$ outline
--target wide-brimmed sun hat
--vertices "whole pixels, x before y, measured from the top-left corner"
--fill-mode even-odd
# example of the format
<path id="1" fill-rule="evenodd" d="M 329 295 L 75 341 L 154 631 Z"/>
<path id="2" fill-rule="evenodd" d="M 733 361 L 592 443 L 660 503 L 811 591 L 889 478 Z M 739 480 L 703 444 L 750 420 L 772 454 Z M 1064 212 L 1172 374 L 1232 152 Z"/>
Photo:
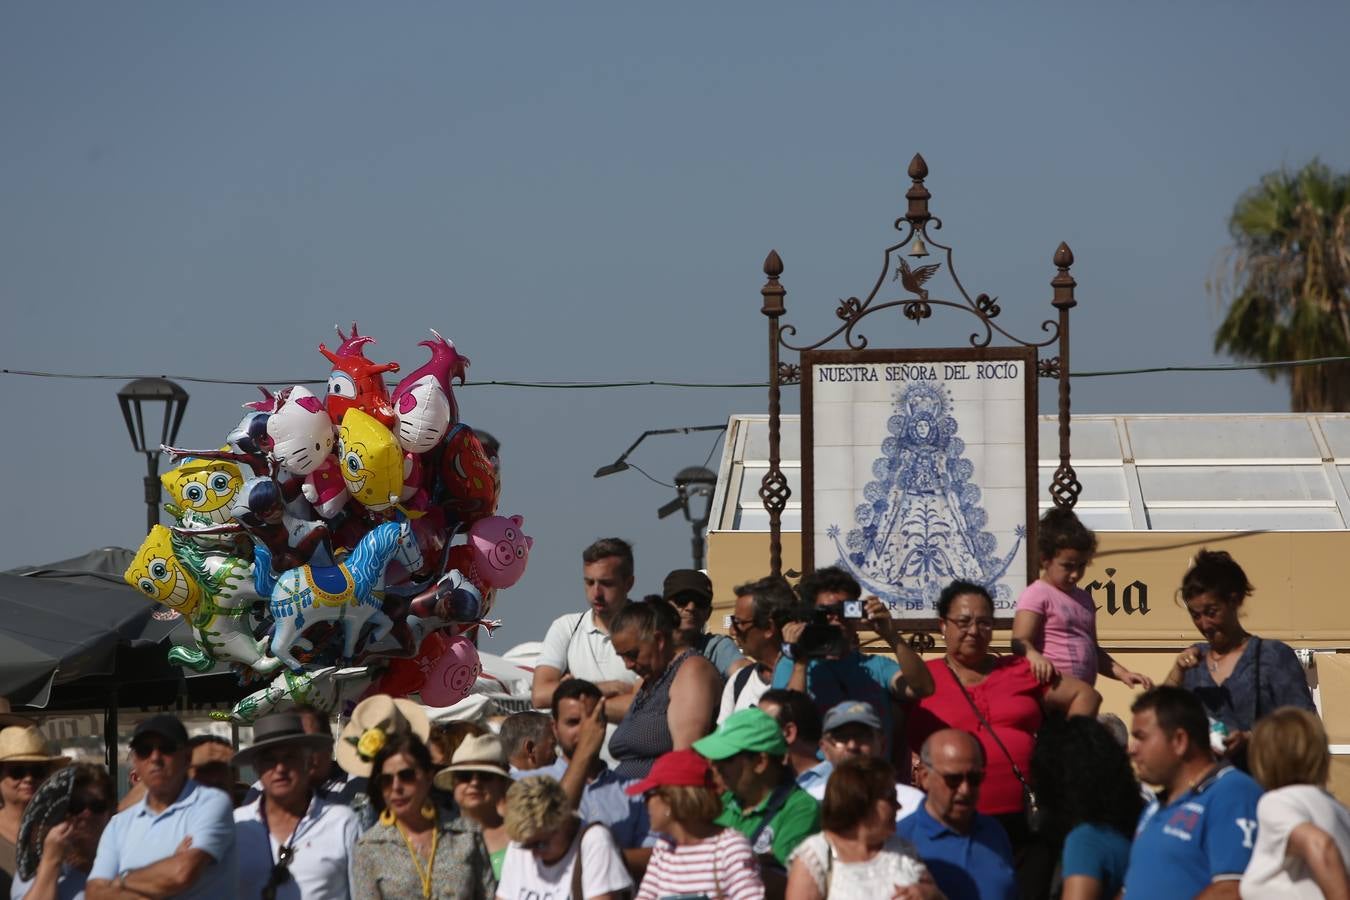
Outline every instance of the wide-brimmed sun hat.
<path id="1" fill-rule="evenodd" d="M 420 705 L 412 701 L 381 694 L 366 698 L 354 709 L 335 746 L 334 755 L 341 768 L 353 776 L 370 778 L 374 758 L 392 737 L 410 732 L 425 742 L 430 734 L 430 722 Z"/>
<path id="2" fill-rule="evenodd" d="M 64 765 L 71 761 L 71 757 L 52 754 L 48 743 L 36 726 L 11 725 L 0 730 L 0 764 L 11 762 L 37 762 Z"/>
<path id="3" fill-rule="evenodd" d="M 483 772 L 510 778 L 509 766 L 503 744 L 499 736 L 494 734 L 477 736 L 468 736 L 456 750 L 449 766 L 440 770 L 433 779 L 436 787 L 445 790 L 453 788 L 453 775 L 457 772 Z"/>
<path id="4" fill-rule="evenodd" d="M 287 711 L 268 714 L 256 720 L 253 726 L 253 743 L 248 747 L 239 751 L 233 758 L 232 762 L 237 765 L 249 765 L 257 770 L 256 761 L 261 752 L 280 746 L 300 746 L 316 751 L 329 749 L 333 743 L 332 737 L 325 734 L 308 734 L 304 732 L 302 719 L 297 713 Z"/>

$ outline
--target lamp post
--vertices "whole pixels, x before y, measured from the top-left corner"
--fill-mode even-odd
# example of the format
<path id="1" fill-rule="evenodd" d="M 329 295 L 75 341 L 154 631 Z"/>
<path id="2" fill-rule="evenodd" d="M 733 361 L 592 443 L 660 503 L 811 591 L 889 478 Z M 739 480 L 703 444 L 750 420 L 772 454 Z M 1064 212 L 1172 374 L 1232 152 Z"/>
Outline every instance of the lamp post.
<path id="1" fill-rule="evenodd" d="M 147 532 L 159 523 L 159 505 L 161 490 L 158 474 L 160 444 L 171 445 L 175 442 L 189 398 L 187 392 L 177 384 L 165 378 L 140 378 L 128 383 L 118 393 L 118 400 L 134 450 L 145 455 L 147 463 L 147 474 L 144 481 L 144 494 L 147 507 Z M 145 422 L 148 416 L 152 422 L 152 439 L 154 425 L 159 424 L 159 440 L 151 446 L 147 444 Z M 159 417 L 162 405 L 162 425 Z"/>
<path id="2" fill-rule="evenodd" d="M 717 475 L 703 466 L 682 468 L 674 477 L 678 496 L 658 509 L 658 518 L 663 519 L 678 511 L 682 511 L 686 520 L 690 523 L 693 534 L 691 542 L 694 569 L 704 569 L 705 532 L 710 518 L 713 495 L 717 479 Z"/>

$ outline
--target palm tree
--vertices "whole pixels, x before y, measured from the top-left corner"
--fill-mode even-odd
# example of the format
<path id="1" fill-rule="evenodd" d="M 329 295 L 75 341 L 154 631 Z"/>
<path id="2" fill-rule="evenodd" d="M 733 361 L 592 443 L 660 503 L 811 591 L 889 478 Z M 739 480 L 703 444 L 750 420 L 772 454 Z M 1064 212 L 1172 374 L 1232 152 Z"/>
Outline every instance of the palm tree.
<path id="1" fill-rule="evenodd" d="M 1217 277 L 1207 287 L 1228 310 L 1215 335 L 1215 348 L 1240 359 L 1261 362 L 1350 356 L 1350 175 L 1337 174 L 1315 159 L 1295 174 L 1284 170 L 1267 174 L 1237 201 L 1228 226 L 1234 241 Z M 1289 377 L 1293 411 L 1350 411 L 1350 362 L 1265 370 L 1269 378 Z"/>

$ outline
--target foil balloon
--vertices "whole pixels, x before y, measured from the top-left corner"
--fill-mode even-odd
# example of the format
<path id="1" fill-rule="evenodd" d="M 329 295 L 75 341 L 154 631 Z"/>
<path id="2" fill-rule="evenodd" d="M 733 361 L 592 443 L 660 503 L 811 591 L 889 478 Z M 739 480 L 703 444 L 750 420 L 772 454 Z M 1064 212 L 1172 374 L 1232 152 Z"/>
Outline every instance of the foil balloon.
<path id="1" fill-rule="evenodd" d="M 509 517 L 494 516 L 476 521 L 469 529 L 469 544 L 474 550 L 474 561 L 480 577 L 491 588 L 508 588 L 515 584 L 524 573 L 533 540 L 522 532 L 523 517 L 517 515 Z"/>
<path id="2" fill-rule="evenodd" d="M 274 410 L 265 424 L 271 443 L 271 456 L 286 472 L 303 478 L 302 494 L 320 516 L 327 519 L 335 518 L 344 508 L 350 497 L 338 463 L 332 454 L 335 438 L 333 427 L 324 405 L 312 392 L 302 386 L 294 386 L 277 395 Z"/>
<path id="3" fill-rule="evenodd" d="M 211 718 L 249 725 L 268 713 L 302 703 L 330 713 L 340 712 L 351 701 L 355 699 L 370 682 L 369 670 L 365 667 L 340 669 L 333 666 L 324 666 L 302 674 L 282 670 L 266 688 L 256 691 L 234 704 L 229 712 L 210 712 Z"/>
<path id="4" fill-rule="evenodd" d="M 384 373 L 400 371 L 397 363 L 376 364 L 365 356 L 363 346 L 374 342 L 374 338 L 359 335 L 356 323 L 352 324 L 351 335 L 344 335 L 339 327 L 337 332 L 342 341 L 336 352 L 330 351 L 321 343 L 318 349 L 334 366 L 329 379 L 325 404 L 333 425 L 340 425 L 349 409 L 361 409 L 387 427 L 393 426 L 395 419 L 388 392 L 382 377 Z"/>
<path id="5" fill-rule="evenodd" d="M 339 434 L 339 459 L 344 480 L 352 497 L 369 509 L 377 512 L 389 509 L 401 501 L 404 482 L 404 454 L 389 429 L 359 408 L 351 407 L 344 414 Z"/>
<path id="6" fill-rule="evenodd" d="M 422 689 L 430 672 L 435 670 L 438 662 L 449 646 L 450 639 L 438 632 L 430 632 L 422 641 L 416 656 L 410 659 L 393 659 L 384 675 L 372 686 L 378 693 L 385 693 L 395 697 L 404 697 Z"/>
<path id="7" fill-rule="evenodd" d="M 226 524 L 230 519 L 230 508 L 244 480 L 239 467 L 234 462 L 190 458 L 177 467 L 166 472 L 160 478 L 162 486 L 171 499 L 165 508 L 185 527 Z"/>
<path id="8" fill-rule="evenodd" d="M 484 452 L 481 443 L 470 427 L 461 423 L 453 426 L 444 441 L 439 470 L 439 487 L 436 499 L 444 508 L 449 519 L 458 523 L 468 523 L 495 514 L 498 500 L 497 480 L 494 468 Z"/>
<path id="9" fill-rule="evenodd" d="M 390 398 L 398 422 L 395 432 L 401 446 L 410 453 L 424 453 L 437 445 L 450 427 L 460 420 L 450 380 L 457 378 L 464 384 L 470 360 L 458 353 L 453 343 L 431 328 L 435 340 L 422 341 L 419 345 L 430 349 L 431 360 L 399 382 Z"/>
<path id="10" fill-rule="evenodd" d="M 471 693 L 482 670 L 481 662 L 476 648 L 467 638 L 457 636 L 446 639 L 446 647 L 432 668 L 426 674 L 420 690 L 421 699 L 425 705 L 435 707 L 449 707 L 461 701 Z"/>
<path id="11" fill-rule="evenodd" d="M 157 525 L 149 533 L 124 574 L 124 579 L 152 601 L 162 603 L 182 614 L 191 624 L 196 646 L 170 649 L 169 661 L 201 673 L 210 670 L 219 661 L 238 663 L 263 675 L 279 667 L 279 661 L 266 655 L 266 641 L 254 639 L 249 609 L 261 597 L 253 590 L 251 564 L 238 557 L 204 552 L 189 540 L 175 536 L 170 529 Z"/>

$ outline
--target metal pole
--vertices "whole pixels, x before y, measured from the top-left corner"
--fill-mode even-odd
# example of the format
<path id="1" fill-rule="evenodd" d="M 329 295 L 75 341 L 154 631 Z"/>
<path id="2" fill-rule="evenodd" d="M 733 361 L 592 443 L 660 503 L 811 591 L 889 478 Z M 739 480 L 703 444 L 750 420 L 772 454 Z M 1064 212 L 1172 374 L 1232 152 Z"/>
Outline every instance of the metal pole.
<path id="1" fill-rule="evenodd" d="M 763 301 L 761 312 L 769 319 L 769 363 L 770 375 L 769 398 L 769 468 L 762 480 L 759 495 L 769 515 L 770 531 L 770 574 L 774 577 L 782 577 L 781 516 L 791 492 L 780 467 L 780 426 L 779 319 L 785 311 L 784 299 L 786 291 L 778 281 L 784 266 L 777 252 L 771 249 L 762 268 L 768 279 L 761 290 Z"/>
<path id="2" fill-rule="evenodd" d="M 159 455 L 157 449 L 154 453 L 146 451 L 147 467 L 147 474 L 144 480 L 144 493 L 147 506 L 147 533 L 159 523 L 159 505 L 161 493 L 161 486 L 158 476 L 158 463 Z"/>
<path id="3" fill-rule="evenodd" d="M 1058 407 L 1059 447 L 1059 464 L 1054 475 L 1050 491 L 1055 507 L 1071 509 L 1075 506 L 1082 489 L 1070 461 L 1070 346 L 1069 311 L 1076 303 L 1075 294 L 1076 282 L 1069 271 L 1075 257 L 1067 244 L 1062 241 L 1052 258 L 1059 271 L 1050 283 L 1054 290 L 1052 302 L 1059 312 Z"/>

